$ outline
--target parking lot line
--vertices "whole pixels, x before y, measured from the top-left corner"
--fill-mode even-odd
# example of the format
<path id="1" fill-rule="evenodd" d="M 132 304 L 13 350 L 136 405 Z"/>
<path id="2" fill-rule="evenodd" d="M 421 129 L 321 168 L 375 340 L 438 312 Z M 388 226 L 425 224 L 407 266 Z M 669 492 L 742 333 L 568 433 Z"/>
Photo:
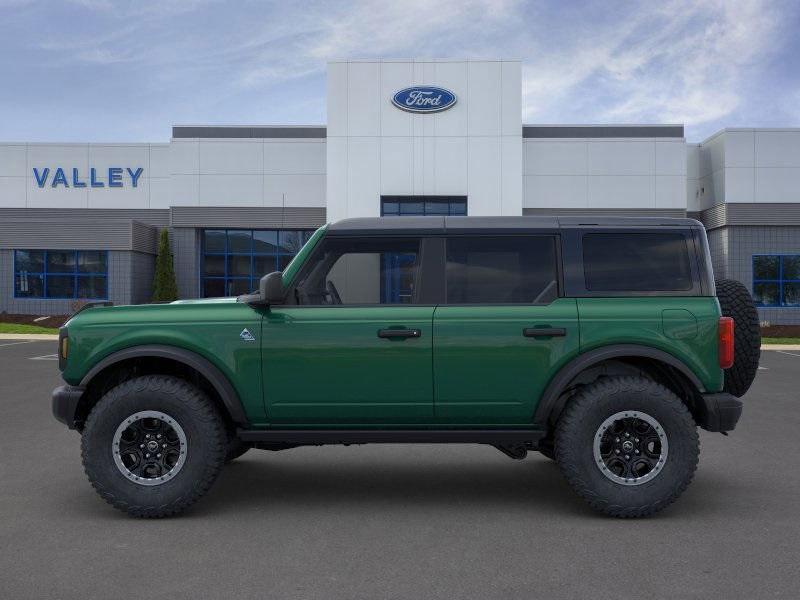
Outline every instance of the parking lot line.
<path id="1" fill-rule="evenodd" d="M 29 360 L 58 360 L 58 354 L 50 354 L 48 355 L 41 356 L 35 357 L 30 357 Z"/>
<path id="2" fill-rule="evenodd" d="M 800 354 L 794 353 L 779 350 L 775 352 L 787 355 L 793 356 L 800 357 Z"/>
<path id="3" fill-rule="evenodd" d="M 16 345 L 33 343 L 32 342 L 35 340 L 29 340 L 25 341 L 21 341 L 2 344 L 0 344 L 0 347 L 12 346 Z"/>

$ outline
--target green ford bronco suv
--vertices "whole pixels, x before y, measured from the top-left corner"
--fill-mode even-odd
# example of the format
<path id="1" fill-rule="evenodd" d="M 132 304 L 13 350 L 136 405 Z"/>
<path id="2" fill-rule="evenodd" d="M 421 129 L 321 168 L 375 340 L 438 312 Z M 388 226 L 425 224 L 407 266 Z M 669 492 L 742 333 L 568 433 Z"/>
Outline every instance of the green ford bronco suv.
<path id="1" fill-rule="evenodd" d="M 395 217 L 347 220 L 320 227 L 285 270 L 262 277 L 258 292 L 238 297 L 134 306 L 92 306 L 74 315 L 60 331 L 59 357 L 65 385 L 53 391 L 54 417 L 82 434 L 82 463 L 95 490 L 112 505 L 137 517 L 163 517 L 181 512 L 208 491 L 224 464 L 252 448 L 276 451 L 307 445 L 382 443 L 475 443 L 491 445 L 516 460 L 535 450 L 556 461 L 570 485 L 595 509 L 617 517 L 651 515 L 673 502 L 691 482 L 699 457 L 698 427 L 720 433 L 733 430 L 742 412 L 741 400 L 758 370 L 759 320 L 747 290 L 738 282 L 714 279 L 703 225 L 691 219 L 628 219 L 505 217 Z"/>

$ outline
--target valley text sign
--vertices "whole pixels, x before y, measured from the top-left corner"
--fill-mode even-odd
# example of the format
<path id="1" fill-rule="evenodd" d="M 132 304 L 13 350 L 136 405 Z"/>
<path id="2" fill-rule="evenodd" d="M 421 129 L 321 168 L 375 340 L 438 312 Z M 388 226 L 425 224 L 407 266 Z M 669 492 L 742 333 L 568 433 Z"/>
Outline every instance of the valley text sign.
<path id="1" fill-rule="evenodd" d="M 86 173 L 77 168 L 47 167 L 39 168 L 33 167 L 33 175 L 39 188 L 49 187 L 56 188 L 60 186 L 78 188 L 102 188 L 106 187 L 113 188 L 120 188 L 128 186 L 136 188 L 143 171 L 142 167 L 131 168 L 113 167 L 106 169 L 90 168 Z"/>
<path id="2" fill-rule="evenodd" d="M 397 91 L 392 98 L 392 103 L 397 107 L 406 111 L 418 113 L 432 113 L 444 111 L 452 107 L 457 101 L 456 95 L 452 92 L 443 88 L 432 86 L 414 86 Z"/>

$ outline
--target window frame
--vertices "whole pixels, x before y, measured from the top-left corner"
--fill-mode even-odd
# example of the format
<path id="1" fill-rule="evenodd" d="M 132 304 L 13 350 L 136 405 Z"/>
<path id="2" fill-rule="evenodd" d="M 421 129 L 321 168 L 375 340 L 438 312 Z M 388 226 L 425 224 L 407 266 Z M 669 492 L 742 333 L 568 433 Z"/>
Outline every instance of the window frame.
<path id="1" fill-rule="evenodd" d="M 200 230 L 200 245 L 199 252 L 200 256 L 198 276 L 198 297 L 203 298 L 228 297 L 228 282 L 233 280 L 248 281 L 249 292 L 258 288 L 258 282 L 263 275 L 259 276 L 255 275 L 255 257 L 266 257 L 274 259 L 275 271 L 279 265 L 282 257 L 288 258 L 287 266 L 296 255 L 279 251 L 274 253 L 260 252 L 255 252 L 255 232 L 274 232 L 276 236 L 276 248 L 280 248 L 281 233 L 300 233 L 304 246 L 316 230 L 308 228 L 256 228 L 208 227 Z M 249 232 L 249 252 L 229 251 L 229 234 L 231 232 Z M 244 256 L 249 257 L 249 276 L 228 275 L 229 264 L 229 257 Z M 222 251 L 206 251 L 206 232 L 224 232 L 224 247 Z M 223 275 L 205 275 L 205 269 L 207 256 L 223 257 Z M 205 280 L 222 281 L 224 296 L 205 296 Z"/>
<path id="2" fill-rule="evenodd" d="M 110 284 L 109 267 L 109 251 L 93 249 L 38 249 L 22 248 L 13 250 L 13 263 L 12 276 L 13 298 L 21 300 L 66 300 L 105 301 L 109 299 Z M 18 252 L 43 252 L 43 258 L 42 271 L 24 271 L 29 274 L 42 277 L 43 286 L 41 296 L 19 295 L 17 291 L 17 278 L 22 272 L 17 266 Z M 80 297 L 79 292 L 79 281 L 80 277 L 105 277 L 105 296 L 97 297 Z M 85 252 L 98 253 L 105 257 L 105 272 L 85 272 L 79 270 L 79 254 Z M 72 277 L 73 286 L 73 294 L 69 296 L 48 296 L 48 276 Z M 50 253 L 72 253 L 74 260 L 74 265 L 71 271 L 48 272 L 48 255 Z"/>
<path id="3" fill-rule="evenodd" d="M 561 230 L 563 243 L 564 284 L 565 296 L 570 297 L 622 298 L 647 297 L 684 297 L 709 296 L 713 295 L 713 289 L 700 270 L 702 248 L 699 248 L 695 231 L 690 227 L 604 227 L 588 224 L 583 227 L 566 228 Z M 669 233 L 681 235 L 685 239 L 692 281 L 692 288 L 685 290 L 638 291 L 612 291 L 588 290 L 586 284 L 583 255 L 583 236 L 597 233 L 606 234 L 640 234 Z"/>
<path id="4" fill-rule="evenodd" d="M 423 195 L 419 196 L 407 195 L 383 195 L 380 199 L 380 217 L 407 216 L 468 216 L 468 197 L 460 195 Z M 448 212 L 428 212 L 426 206 L 427 203 L 440 204 L 447 204 Z M 400 209 L 402 204 L 423 204 L 422 211 L 404 212 Z M 386 212 L 386 204 L 398 204 L 398 208 L 397 212 Z M 453 205 L 459 205 L 463 203 L 463 212 L 453 212 Z"/>
<path id="5" fill-rule="evenodd" d="M 562 263 L 562 240 L 560 234 L 557 230 L 545 230 L 526 233 L 480 233 L 447 234 L 440 237 L 444 240 L 441 260 L 442 296 L 440 305 L 451 307 L 506 306 L 548 306 L 560 298 L 564 297 L 564 281 Z M 507 238 L 521 238 L 526 239 L 533 237 L 550 237 L 554 247 L 554 254 L 556 278 L 556 291 L 553 299 L 540 302 L 510 302 L 503 303 L 499 302 L 481 303 L 447 303 L 447 243 L 452 239 L 467 239 L 486 238 L 490 239 Z"/>
<path id="6" fill-rule="evenodd" d="M 429 236 L 408 234 L 394 235 L 358 236 L 344 235 L 328 235 L 319 240 L 294 278 L 290 286 L 286 288 L 281 308 L 387 308 L 435 306 L 439 303 L 423 294 L 425 280 L 430 278 L 429 272 L 431 259 L 438 257 L 439 253 L 432 247 L 429 240 L 434 239 Z M 419 244 L 416 279 L 411 303 L 363 303 L 341 304 L 298 304 L 296 298 L 296 290 L 310 270 L 318 263 L 326 245 L 330 241 L 334 240 L 338 241 L 348 239 L 362 241 L 383 241 L 392 239 L 405 241 L 418 240 Z"/>
<path id="7" fill-rule="evenodd" d="M 784 278 L 783 273 L 784 269 L 783 262 L 784 257 L 800 258 L 800 253 L 781 253 L 777 254 L 759 253 L 751 256 L 751 295 L 757 308 L 784 309 L 796 309 L 800 308 L 800 303 L 793 305 L 788 305 L 783 303 L 783 291 L 785 283 L 792 283 L 800 285 L 800 279 L 788 279 Z M 756 279 L 755 272 L 755 260 L 760 257 L 777 258 L 778 268 L 777 279 Z M 778 288 L 777 300 L 778 304 L 765 304 L 757 302 L 755 298 L 755 287 L 757 283 L 777 284 Z"/>

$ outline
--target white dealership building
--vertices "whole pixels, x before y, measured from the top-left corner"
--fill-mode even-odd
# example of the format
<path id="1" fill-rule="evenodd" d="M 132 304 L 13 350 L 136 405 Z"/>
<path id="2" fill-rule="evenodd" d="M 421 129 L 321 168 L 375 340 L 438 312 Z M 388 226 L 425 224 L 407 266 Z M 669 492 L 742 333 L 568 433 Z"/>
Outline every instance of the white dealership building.
<path id="1" fill-rule="evenodd" d="M 187 298 L 235 294 L 251 288 L 261 274 L 283 267 L 311 230 L 328 221 L 349 217 L 403 214 L 692 216 L 707 226 L 717 275 L 741 280 L 755 293 L 764 322 L 800 323 L 800 129 L 725 129 L 702 141 L 686 141 L 683 125 L 540 125 L 521 122 L 521 62 L 506 60 L 351 60 L 327 64 L 327 124 L 307 126 L 174 126 L 169 143 L 77 144 L 0 141 L 0 313 L 65 314 L 83 300 L 107 299 L 117 303 L 146 303 L 150 298 L 158 231 L 170 230 L 180 295 Z"/>

